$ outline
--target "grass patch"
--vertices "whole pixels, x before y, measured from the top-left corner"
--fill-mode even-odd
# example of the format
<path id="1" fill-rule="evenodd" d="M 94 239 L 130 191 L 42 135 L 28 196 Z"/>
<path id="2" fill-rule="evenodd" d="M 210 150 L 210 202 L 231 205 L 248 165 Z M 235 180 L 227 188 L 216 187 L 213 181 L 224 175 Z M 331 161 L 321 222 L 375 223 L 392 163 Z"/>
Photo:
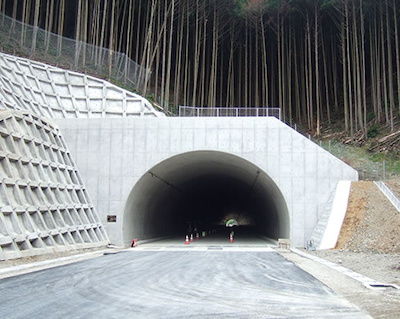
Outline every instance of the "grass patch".
<path id="1" fill-rule="evenodd" d="M 315 142 L 338 158 L 358 171 L 360 180 L 375 180 L 400 179 L 400 158 L 397 156 L 389 154 L 377 153 L 372 153 L 365 147 L 359 147 L 357 146 L 344 144 L 336 139 L 331 140 L 315 141 Z"/>

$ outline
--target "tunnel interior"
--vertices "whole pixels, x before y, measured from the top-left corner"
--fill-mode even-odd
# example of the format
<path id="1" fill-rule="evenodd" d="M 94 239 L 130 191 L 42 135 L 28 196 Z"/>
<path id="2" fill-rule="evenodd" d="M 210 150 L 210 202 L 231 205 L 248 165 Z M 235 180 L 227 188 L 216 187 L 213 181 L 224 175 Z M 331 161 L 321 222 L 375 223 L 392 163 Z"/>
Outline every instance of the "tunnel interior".
<path id="1" fill-rule="evenodd" d="M 124 242 L 127 246 L 134 238 L 141 240 L 180 235 L 195 227 L 199 230 L 224 227 L 227 220 L 234 219 L 238 222 L 237 229 L 241 228 L 256 235 L 267 237 L 272 239 L 289 238 L 290 225 L 287 207 L 284 199 L 278 187 L 268 175 L 255 165 L 244 159 L 234 155 L 215 151 L 196 151 L 182 154 L 172 157 L 158 164 L 145 173 L 132 189 L 126 204 L 123 223 L 123 232 Z"/>

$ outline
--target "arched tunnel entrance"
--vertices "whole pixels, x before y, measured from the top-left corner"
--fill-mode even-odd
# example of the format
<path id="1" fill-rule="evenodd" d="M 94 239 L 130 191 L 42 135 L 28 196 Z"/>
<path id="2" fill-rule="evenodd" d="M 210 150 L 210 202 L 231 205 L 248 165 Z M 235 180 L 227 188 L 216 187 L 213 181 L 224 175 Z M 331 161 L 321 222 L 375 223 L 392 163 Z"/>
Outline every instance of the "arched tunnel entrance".
<path id="1" fill-rule="evenodd" d="M 250 162 L 235 155 L 214 151 L 195 151 L 174 156 L 161 162 L 146 172 L 133 188 L 126 204 L 123 223 L 123 232 L 124 242 L 127 246 L 135 237 L 139 240 L 157 238 L 165 236 L 183 235 L 189 227 L 205 228 L 225 227 L 226 220 L 235 219 L 238 223 L 237 229 L 244 229 L 248 232 L 273 239 L 284 238 L 289 238 L 290 228 L 290 221 L 286 203 L 278 187 L 266 173 Z"/>

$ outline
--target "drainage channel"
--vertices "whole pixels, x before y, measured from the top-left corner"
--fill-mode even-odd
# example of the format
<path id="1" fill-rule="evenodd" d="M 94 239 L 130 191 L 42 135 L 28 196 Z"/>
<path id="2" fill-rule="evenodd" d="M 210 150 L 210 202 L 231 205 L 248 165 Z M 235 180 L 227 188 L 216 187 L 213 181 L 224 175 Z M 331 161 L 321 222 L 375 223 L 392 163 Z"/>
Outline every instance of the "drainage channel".
<path id="1" fill-rule="evenodd" d="M 223 247 L 217 246 L 210 246 L 206 249 L 209 250 L 223 250 Z"/>
<path id="2" fill-rule="evenodd" d="M 397 286 L 393 284 L 377 283 L 373 283 L 375 284 L 368 284 L 369 287 L 375 289 L 389 289 L 387 288 L 394 289 L 400 289 L 400 287 Z"/>

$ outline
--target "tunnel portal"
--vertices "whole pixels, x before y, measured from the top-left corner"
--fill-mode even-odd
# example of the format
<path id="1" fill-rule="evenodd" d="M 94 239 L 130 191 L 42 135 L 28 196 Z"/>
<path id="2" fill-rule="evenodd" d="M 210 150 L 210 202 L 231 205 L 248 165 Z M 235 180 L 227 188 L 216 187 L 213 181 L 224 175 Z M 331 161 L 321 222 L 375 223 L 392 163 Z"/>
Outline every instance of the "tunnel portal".
<path id="1" fill-rule="evenodd" d="M 282 237 L 288 238 L 290 233 L 288 210 L 284 199 L 277 186 L 268 175 L 255 165 L 237 156 L 226 153 L 214 151 L 195 151 L 174 156 L 159 163 L 146 172 L 133 188 L 126 204 L 123 224 L 124 230 L 124 243 L 129 244 L 133 238 L 148 239 L 183 234 L 191 227 L 201 229 L 223 227 L 228 219 L 234 218 L 242 228 L 252 229 L 252 233 L 274 239 Z"/>
<path id="2" fill-rule="evenodd" d="M 324 213 L 331 211 L 331 202 L 339 181 L 357 180 L 357 172 L 308 139 L 273 117 L 217 118 L 191 117 L 193 118 L 144 118 L 75 119 L 61 120 L 57 122 L 63 132 L 70 150 L 75 155 L 82 178 L 105 226 L 111 243 L 121 246 L 130 244 L 133 239 L 150 239 L 177 234 L 182 235 L 188 222 L 196 220 L 213 225 L 223 224 L 225 218 L 239 216 L 242 221 L 256 228 L 255 232 L 273 238 L 289 238 L 294 247 L 305 247 Z"/>
<path id="3" fill-rule="evenodd" d="M 15 213 L 16 208 L 7 202 L 18 204 L 18 210 L 25 206 L 29 212 L 34 207 L 47 207 L 52 215 L 60 205 L 66 205 L 69 212 L 75 211 L 82 202 L 85 214 L 95 208 L 99 221 L 76 218 L 78 231 L 105 227 L 109 243 L 121 246 L 129 243 L 132 238 L 153 238 L 182 232 L 188 222 L 195 221 L 212 225 L 222 225 L 225 218 L 237 218 L 242 225 L 254 226 L 258 233 L 274 238 L 287 237 L 295 247 L 305 247 L 311 238 L 320 241 L 314 234 L 321 236 L 326 219 L 333 212 L 332 201 L 340 181 L 358 181 L 358 172 L 273 116 L 193 117 L 168 117 L 154 109 L 147 100 L 104 81 L 82 74 L 67 71 L 26 59 L 0 54 L 1 79 L 6 85 L 4 98 L 0 100 L 1 108 L 27 110 L 33 114 L 34 120 L 44 124 L 42 117 L 50 117 L 57 135 L 61 132 L 65 142 L 61 148 L 56 147 L 63 155 L 56 158 L 46 152 L 39 154 L 22 153 L 21 143 L 30 143 L 24 134 L 15 135 L 15 123 L 7 127 L 3 144 L 18 148 L 4 155 L 3 165 L 31 162 L 30 155 L 54 171 L 48 176 L 31 175 L 36 184 L 50 183 L 45 192 L 58 192 L 54 185 L 59 184 L 61 193 L 71 193 L 68 175 L 72 172 L 81 176 L 73 181 L 79 184 L 75 191 L 87 190 L 84 200 L 71 196 L 72 203 L 67 205 L 70 195 L 53 196 L 40 203 L 16 192 L 18 188 L 24 193 L 29 189 L 21 186 L 21 175 L 0 177 L 0 189 L 6 189 L 4 207 Z M 8 226 L 12 234 L 3 240 L 8 248 L 10 241 L 20 237 L 28 246 L 13 242 L 15 250 L 27 255 L 38 250 L 30 244 L 36 242 L 21 234 L 17 223 L 12 222 Z M 54 143 L 53 130 L 38 131 L 41 141 Z M 51 227 L 40 234 L 66 231 L 76 233 L 75 228 L 57 226 L 56 230 Z M 53 184 L 51 175 L 61 177 L 60 183 Z M 59 247 L 59 241 L 54 241 L 51 248 Z M 93 235 L 88 235 L 85 240 L 90 242 Z M 9 142 L 11 135 L 17 144 Z M 47 92 L 45 98 L 39 91 Z M 62 104 L 52 103 L 57 99 Z M 67 154 L 72 156 L 65 162 Z M 32 78 L 36 84 L 32 88 Z M 20 91 L 25 94 L 12 94 Z M 56 160 L 54 165 L 47 164 Z M 84 238 L 76 237 L 83 242 Z"/>

